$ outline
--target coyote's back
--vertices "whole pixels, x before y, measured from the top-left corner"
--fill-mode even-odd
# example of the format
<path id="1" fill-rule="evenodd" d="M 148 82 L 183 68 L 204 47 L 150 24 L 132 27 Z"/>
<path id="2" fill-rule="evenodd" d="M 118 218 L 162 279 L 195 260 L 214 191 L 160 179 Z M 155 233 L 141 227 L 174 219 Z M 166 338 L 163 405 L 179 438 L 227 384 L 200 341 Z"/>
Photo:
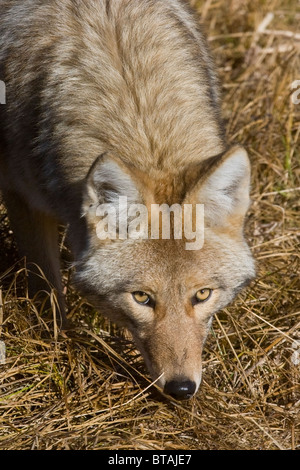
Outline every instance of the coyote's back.
<path id="1" fill-rule="evenodd" d="M 241 287 L 254 275 L 253 260 L 243 236 L 244 217 L 248 207 L 250 171 L 247 153 L 240 147 L 228 149 L 220 116 L 220 98 L 215 70 L 197 18 L 183 0 L 93 0 L 86 2 L 75 0 L 0 0 L 0 80 L 5 83 L 6 104 L 0 105 L 0 185 L 20 251 L 33 266 L 39 266 L 52 286 L 57 290 L 62 319 L 66 320 L 59 265 L 57 234 L 58 222 L 68 226 L 69 242 L 74 255 L 75 279 L 80 289 L 105 314 L 130 330 L 145 359 L 153 378 L 169 393 L 180 399 L 194 395 L 201 381 L 201 353 L 213 314 L 232 300 Z M 155 214 L 165 220 L 160 214 L 166 206 L 173 215 L 167 223 L 175 225 L 175 209 L 185 216 L 179 226 L 185 229 L 190 224 L 191 229 L 180 237 L 175 226 L 165 232 L 163 228 L 154 236 L 150 228 Z M 100 208 L 112 209 L 115 218 L 115 236 L 99 237 Z M 204 241 L 199 249 L 187 249 L 187 238 L 197 235 L 197 208 L 204 204 Z M 147 213 L 146 232 L 136 221 L 134 237 L 130 236 L 136 214 Z M 34 274 L 30 280 L 32 292 L 46 288 L 39 275 Z"/>

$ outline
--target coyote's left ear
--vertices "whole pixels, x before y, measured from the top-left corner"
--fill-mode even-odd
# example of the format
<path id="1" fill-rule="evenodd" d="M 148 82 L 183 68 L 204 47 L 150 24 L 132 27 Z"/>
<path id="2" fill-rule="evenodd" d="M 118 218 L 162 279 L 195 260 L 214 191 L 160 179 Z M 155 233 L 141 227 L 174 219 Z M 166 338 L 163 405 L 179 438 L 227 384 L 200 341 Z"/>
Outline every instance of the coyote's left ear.
<path id="1" fill-rule="evenodd" d="M 213 166 L 208 171 L 207 176 L 202 174 L 200 180 L 194 187 L 190 194 L 186 195 L 187 202 L 196 202 L 204 205 L 205 220 L 207 225 L 216 227 L 225 225 L 240 226 L 249 206 L 250 200 L 249 196 L 250 188 L 250 162 L 246 151 L 243 147 L 236 146 L 231 149 L 214 162 Z"/>
<path id="2" fill-rule="evenodd" d="M 127 204 L 142 204 L 143 201 L 137 178 L 133 170 L 126 165 L 118 158 L 110 154 L 106 153 L 96 159 L 90 169 L 85 180 L 85 184 L 83 193 L 82 208 L 82 216 L 85 216 L 90 223 L 99 223 L 99 218 L 95 216 L 99 205 L 109 205 L 118 215 L 119 221 L 121 216 L 127 217 Z M 121 197 L 123 202 L 120 205 Z M 127 200 L 124 205 L 124 198 Z"/>
<path id="3" fill-rule="evenodd" d="M 84 213 L 88 212 L 90 208 L 95 209 L 100 204 L 108 203 L 117 207 L 119 202 L 119 197 L 124 196 L 126 197 L 129 203 L 134 203 L 141 202 L 141 196 L 132 172 L 118 159 L 111 155 L 106 153 L 97 158 L 90 169 L 86 179 L 86 184 L 84 193 L 83 204 Z"/>

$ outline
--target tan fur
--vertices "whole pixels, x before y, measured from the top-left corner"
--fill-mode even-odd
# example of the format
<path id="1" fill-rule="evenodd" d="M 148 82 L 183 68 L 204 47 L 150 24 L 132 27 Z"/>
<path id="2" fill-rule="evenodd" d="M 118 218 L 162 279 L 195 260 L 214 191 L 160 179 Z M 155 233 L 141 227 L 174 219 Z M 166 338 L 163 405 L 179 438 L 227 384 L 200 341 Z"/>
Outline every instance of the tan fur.
<path id="1" fill-rule="evenodd" d="M 38 264 L 58 293 L 62 314 L 65 319 L 57 244 L 57 224 L 62 223 L 69 227 L 69 242 L 74 255 L 75 279 L 79 287 L 102 312 L 129 329 L 142 352 L 154 380 L 160 376 L 159 385 L 191 381 L 198 389 L 201 379 L 201 354 L 213 314 L 233 299 L 238 290 L 254 275 L 253 260 L 243 236 L 244 217 L 249 204 L 250 167 L 246 152 L 238 146 L 228 151 L 220 115 L 220 95 L 214 66 L 198 21 L 186 2 L 178 0 L 54 0 L 0 0 L 0 79 L 6 85 L 6 105 L 0 105 L 0 184 L 20 250 L 29 262 Z M 131 204 L 145 204 L 149 213 L 152 204 L 205 204 L 205 241 L 202 250 L 188 251 L 183 239 L 162 240 L 162 232 L 157 240 L 99 240 L 96 231 L 98 225 L 97 208 L 102 203 L 116 204 L 120 196 L 126 196 Z M 137 304 L 131 294 L 142 290 L 153 297 L 153 307 Z M 195 293 L 202 288 L 212 289 L 212 295 L 206 302 L 194 305 Z M 32 291 L 46 287 L 35 278 L 31 281 Z"/>

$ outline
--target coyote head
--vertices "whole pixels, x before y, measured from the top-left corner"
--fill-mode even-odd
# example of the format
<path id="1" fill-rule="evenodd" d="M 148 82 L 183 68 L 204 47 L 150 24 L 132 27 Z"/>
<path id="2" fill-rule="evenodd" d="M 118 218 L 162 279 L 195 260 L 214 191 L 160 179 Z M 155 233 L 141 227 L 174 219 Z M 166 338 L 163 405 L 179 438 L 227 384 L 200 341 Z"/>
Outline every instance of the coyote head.
<path id="1" fill-rule="evenodd" d="M 96 160 L 87 177 L 83 208 L 89 233 L 89 245 L 78 262 L 76 278 L 83 291 L 104 314 L 129 330 L 142 354 L 153 379 L 158 379 L 158 383 L 166 393 L 178 399 L 185 399 L 194 395 L 200 385 L 202 368 L 201 359 L 203 347 L 215 312 L 227 305 L 255 274 L 253 258 L 243 236 L 244 217 L 249 205 L 250 166 L 246 151 L 238 146 L 225 153 L 209 159 L 187 170 L 178 177 L 174 171 L 164 171 L 163 175 L 154 172 L 146 174 L 139 169 L 130 167 L 116 157 L 106 154 Z M 154 222 L 148 212 L 148 218 L 140 222 L 140 236 L 130 236 L 134 211 L 139 203 L 150 210 L 150 205 L 162 203 L 194 206 L 201 203 L 204 207 L 204 234 L 200 249 L 187 249 L 187 237 L 183 230 L 180 239 L 180 225 L 167 231 L 169 238 L 163 236 L 163 227 L 159 232 L 159 237 L 151 238 L 150 224 Z M 116 227 L 117 236 L 99 237 L 99 222 L 103 228 L 103 213 L 97 216 L 97 209 L 103 203 L 116 208 L 114 214 L 119 221 L 111 226 Z M 120 197 L 126 197 L 128 203 L 125 215 L 117 204 Z M 195 213 L 189 213 L 181 227 L 185 227 L 189 221 L 195 227 Z M 127 237 L 121 236 L 120 220 L 126 220 Z M 130 212 L 131 204 L 135 209 Z"/>

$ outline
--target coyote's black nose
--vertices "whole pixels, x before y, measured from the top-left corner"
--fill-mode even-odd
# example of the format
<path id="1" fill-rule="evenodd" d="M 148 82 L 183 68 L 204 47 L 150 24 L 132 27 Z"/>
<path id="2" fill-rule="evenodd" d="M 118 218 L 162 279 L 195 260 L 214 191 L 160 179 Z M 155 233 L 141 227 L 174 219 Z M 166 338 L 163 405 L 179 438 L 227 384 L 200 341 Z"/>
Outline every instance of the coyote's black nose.
<path id="1" fill-rule="evenodd" d="M 179 380 L 173 380 L 165 383 L 164 392 L 169 395 L 178 400 L 185 400 L 191 398 L 195 392 L 196 388 L 196 386 L 195 382 L 188 380 L 183 381 Z"/>

